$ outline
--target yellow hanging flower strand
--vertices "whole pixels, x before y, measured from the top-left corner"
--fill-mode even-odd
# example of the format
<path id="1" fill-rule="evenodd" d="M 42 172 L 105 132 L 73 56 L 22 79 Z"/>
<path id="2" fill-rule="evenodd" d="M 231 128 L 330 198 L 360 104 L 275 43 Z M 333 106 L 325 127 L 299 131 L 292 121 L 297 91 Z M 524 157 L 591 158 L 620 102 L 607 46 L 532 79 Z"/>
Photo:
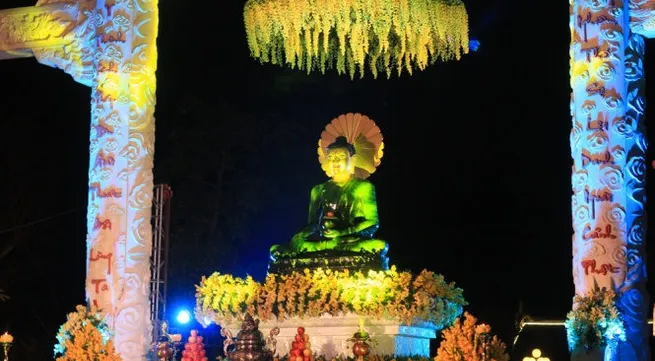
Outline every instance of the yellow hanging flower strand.
<path id="1" fill-rule="evenodd" d="M 367 67 L 376 78 L 380 71 L 390 77 L 394 70 L 400 75 L 404 69 L 411 74 L 414 69 L 422 70 L 437 61 L 458 60 L 469 51 L 468 24 L 468 15 L 462 0 L 247 0 L 244 9 L 244 23 L 251 55 L 262 62 L 288 66 L 309 72 L 317 70 L 324 74 L 327 69 L 335 69 L 340 74 L 348 73 L 352 79 L 357 71 L 362 78 Z"/>

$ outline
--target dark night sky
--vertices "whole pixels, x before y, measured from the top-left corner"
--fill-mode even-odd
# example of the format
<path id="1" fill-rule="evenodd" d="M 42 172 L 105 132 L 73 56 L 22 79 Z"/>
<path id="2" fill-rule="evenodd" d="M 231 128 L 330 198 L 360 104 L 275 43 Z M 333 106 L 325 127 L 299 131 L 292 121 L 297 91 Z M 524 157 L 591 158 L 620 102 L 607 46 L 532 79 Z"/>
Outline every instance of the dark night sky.
<path id="1" fill-rule="evenodd" d="M 214 270 L 261 278 L 266 272 L 268 246 L 285 241 L 304 224 L 310 187 L 325 178 L 317 162 L 315 144 L 324 126 L 334 117 L 347 112 L 362 112 L 377 122 L 385 138 L 385 155 L 378 170 L 370 179 L 377 189 L 381 225 L 378 235 L 390 243 L 391 264 L 417 272 L 425 268 L 438 272 L 464 289 L 469 311 L 491 326 L 510 344 L 520 299 L 526 313 L 538 318 L 564 318 L 572 299 L 569 131 L 568 6 L 566 0 L 540 7 L 538 15 L 504 1 L 467 1 L 472 37 L 481 41 L 481 48 L 458 62 L 438 63 L 421 72 L 392 79 L 351 80 L 334 75 L 309 75 L 257 62 L 249 57 L 241 17 L 243 1 L 160 1 L 160 15 L 155 183 L 169 183 L 174 190 L 173 207 L 172 248 L 184 250 L 191 215 L 180 208 L 203 198 L 195 187 L 175 170 L 190 152 L 174 140 L 185 127 L 207 127 L 207 132 L 229 136 L 230 123 L 242 115 L 271 120 L 271 129 L 293 127 L 294 135 L 280 146 L 267 148 L 265 161 L 247 171 L 270 184 L 256 201 L 258 210 L 245 218 L 250 241 L 218 246 L 216 267 L 191 274 L 179 267 L 184 261 L 172 256 L 169 267 L 171 278 L 182 273 L 194 280 Z M 0 285 L 14 296 L 0 314 L 0 327 L 7 325 L 20 332 L 53 336 L 65 313 L 83 300 L 85 219 L 88 159 L 89 89 L 74 82 L 66 73 L 39 64 L 32 58 L 1 62 L 0 81 L 3 91 L 0 112 L 0 170 L 5 195 L 20 194 L 18 205 L 0 200 L 0 242 L 21 239 L 7 264 L 0 264 Z M 198 120 L 188 115 L 190 106 L 200 103 L 210 114 L 219 102 L 237 116 Z M 182 289 L 178 281 L 169 294 L 171 305 L 193 295 L 193 283 Z M 30 0 L 2 0 L 1 8 L 32 5 Z M 2 231 L 41 218 L 49 220 L 15 231 Z M 37 314 L 22 325 L 11 314 Z M 24 290 L 38 288 L 41 302 L 29 301 L 35 293 Z M 254 135 L 243 143 L 259 142 L 267 136 Z M 212 159 L 214 147 L 208 143 L 205 157 Z"/>

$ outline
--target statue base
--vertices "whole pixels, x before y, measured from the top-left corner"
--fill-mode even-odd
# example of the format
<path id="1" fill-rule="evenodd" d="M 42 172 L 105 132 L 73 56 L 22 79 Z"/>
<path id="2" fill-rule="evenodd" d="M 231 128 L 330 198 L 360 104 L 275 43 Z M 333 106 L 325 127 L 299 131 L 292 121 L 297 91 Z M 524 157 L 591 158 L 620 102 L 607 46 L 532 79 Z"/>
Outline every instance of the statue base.
<path id="1" fill-rule="evenodd" d="M 291 349 L 298 327 L 304 327 L 310 343 L 313 355 L 318 356 L 323 356 L 327 359 L 339 356 L 354 357 L 352 350 L 353 342 L 349 340 L 361 327 L 370 334 L 372 341 L 368 343 L 371 347 L 371 355 L 381 355 L 430 357 L 430 340 L 436 338 L 437 328 L 431 323 L 427 322 L 404 325 L 395 320 L 350 314 L 339 316 L 328 315 L 314 318 L 303 318 L 295 317 L 280 322 L 276 321 L 260 322 L 259 328 L 265 336 L 269 335 L 271 330 L 278 326 L 279 334 L 274 338 L 277 340 L 275 356 L 282 357 L 288 355 Z"/>
<path id="2" fill-rule="evenodd" d="M 365 272 L 369 270 L 381 271 L 385 271 L 389 269 L 389 259 L 383 253 L 359 252 L 335 250 L 327 250 L 325 251 L 307 252 L 286 256 L 281 256 L 270 262 L 268 268 L 268 273 L 283 274 L 293 273 L 293 271 L 302 272 L 306 269 L 313 270 L 318 268 L 336 270 L 360 271 Z"/>

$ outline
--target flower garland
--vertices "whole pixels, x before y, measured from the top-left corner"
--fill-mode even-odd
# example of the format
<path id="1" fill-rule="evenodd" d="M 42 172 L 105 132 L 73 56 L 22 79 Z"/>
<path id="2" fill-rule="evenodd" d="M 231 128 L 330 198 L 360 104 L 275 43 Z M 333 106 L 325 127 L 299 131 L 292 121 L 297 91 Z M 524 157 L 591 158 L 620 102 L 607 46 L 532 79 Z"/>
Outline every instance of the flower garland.
<path id="1" fill-rule="evenodd" d="M 496 336 L 491 334 L 491 327 L 486 324 L 477 324 L 477 319 L 466 311 L 463 322 L 459 317 L 453 325 L 446 329 L 442 333 L 442 340 L 438 349 L 434 361 L 451 361 L 470 360 L 505 361 L 509 361 L 509 356 L 506 351 L 506 345 Z"/>
<path id="2" fill-rule="evenodd" d="M 205 326 L 212 322 L 223 326 L 239 319 L 247 312 L 263 321 L 274 319 L 280 320 L 295 317 L 318 317 L 325 314 L 336 316 L 351 313 L 368 316 L 393 318 L 405 324 L 420 320 L 432 322 L 439 329 L 450 325 L 462 312 L 463 306 L 467 304 L 462 295 L 461 289 L 445 282 L 442 276 L 426 270 L 415 276 L 408 272 L 398 272 L 395 267 L 385 271 L 369 271 L 365 276 L 362 272 L 336 271 L 317 269 L 313 271 L 295 272 L 288 274 L 268 274 L 263 283 L 258 283 L 249 276 L 244 279 L 218 273 L 202 278 L 200 285 L 196 285 L 196 319 Z"/>
<path id="3" fill-rule="evenodd" d="M 101 313 L 95 308 L 87 309 L 87 307 L 82 305 L 78 305 L 75 312 L 69 313 L 67 317 L 67 321 L 60 327 L 56 338 L 58 342 L 54 348 L 55 357 L 60 354 L 62 357 L 57 357 L 55 361 L 121 361 L 120 357 L 115 351 L 113 343 L 110 339 L 112 334 Z"/>
<path id="4" fill-rule="evenodd" d="M 416 356 L 404 356 L 388 355 L 374 354 L 370 354 L 363 357 L 363 361 L 434 361 L 429 357 L 414 355 Z M 328 358 L 323 355 L 316 356 L 315 361 L 354 361 L 359 360 L 357 356 L 354 357 L 341 354 L 333 357 L 332 358 Z M 274 357 L 273 361 L 290 361 L 291 357 L 289 355 L 285 355 L 280 357 Z M 227 358 L 221 357 L 216 358 L 220 361 L 227 361 Z"/>
<path id="5" fill-rule="evenodd" d="M 309 72 L 316 69 L 324 73 L 327 68 L 335 68 L 339 74 L 349 73 L 352 79 L 358 70 L 362 78 L 367 63 L 374 77 L 384 70 L 389 78 L 394 68 L 400 76 L 404 68 L 411 74 L 414 67 L 422 70 L 428 65 L 440 60 L 460 59 L 461 55 L 468 53 L 468 15 L 462 0 L 247 0 L 244 9 L 244 18 L 247 40 L 252 56 L 265 63 L 283 64 Z"/>
<path id="6" fill-rule="evenodd" d="M 568 313 L 565 322 L 567 333 L 568 346 L 571 351 L 580 346 L 588 349 L 607 344 L 610 341 L 616 339 L 626 341 L 625 326 L 621 318 L 621 314 L 616 306 L 616 292 L 603 288 L 595 288 L 583 295 L 575 295 L 573 299 L 573 309 Z"/>

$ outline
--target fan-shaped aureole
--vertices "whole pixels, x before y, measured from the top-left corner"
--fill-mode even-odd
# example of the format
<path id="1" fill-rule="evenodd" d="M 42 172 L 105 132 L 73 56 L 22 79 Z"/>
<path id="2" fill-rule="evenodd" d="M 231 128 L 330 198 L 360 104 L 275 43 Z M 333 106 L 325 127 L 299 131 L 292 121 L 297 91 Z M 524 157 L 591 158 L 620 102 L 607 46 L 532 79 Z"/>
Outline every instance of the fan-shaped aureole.
<path id="1" fill-rule="evenodd" d="M 383 138 L 380 129 L 373 120 L 366 116 L 359 113 L 347 113 L 334 118 L 326 127 L 322 133 L 318 143 L 318 149 L 319 161 L 322 165 L 322 169 L 326 172 L 325 163 L 326 155 L 328 146 L 335 141 L 338 136 L 345 136 L 348 142 L 353 144 L 356 153 L 354 158 L 355 166 L 355 177 L 362 179 L 366 179 L 374 172 L 381 162 L 383 154 Z"/>

